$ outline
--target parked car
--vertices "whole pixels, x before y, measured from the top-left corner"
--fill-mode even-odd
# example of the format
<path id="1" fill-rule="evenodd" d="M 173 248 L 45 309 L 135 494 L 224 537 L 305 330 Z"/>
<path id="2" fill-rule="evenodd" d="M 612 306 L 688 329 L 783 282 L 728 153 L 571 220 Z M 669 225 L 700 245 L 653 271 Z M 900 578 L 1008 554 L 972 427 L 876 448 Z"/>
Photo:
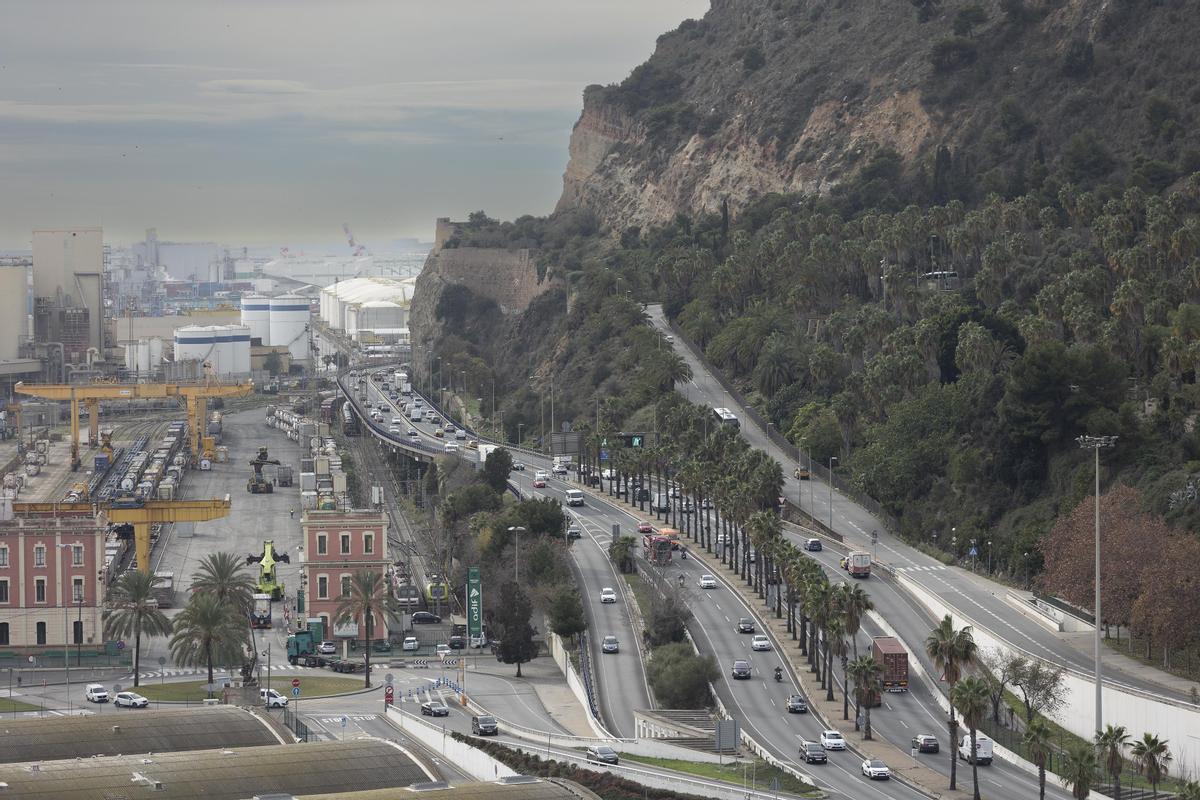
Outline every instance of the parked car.
<path id="1" fill-rule="evenodd" d="M 419 648 L 419 642 L 417 638 L 412 636 L 404 638 L 402 645 L 402 651 L 417 651 Z"/>
<path id="2" fill-rule="evenodd" d="M 616 603 L 617 599 L 615 591 L 610 587 L 605 587 L 601 589 L 600 596 L 600 602 L 603 604 L 612 603 Z"/>
<path id="3" fill-rule="evenodd" d="M 788 713 L 807 713 L 809 709 L 806 700 L 802 696 L 797 694 L 789 697 L 787 701 L 786 706 Z"/>
<path id="4" fill-rule="evenodd" d="M 886 764 L 880 760 L 876 759 L 867 759 L 862 762 L 862 774 L 873 780 L 888 780 L 890 777 L 890 771 Z"/>
<path id="5" fill-rule="evenodd" d="M 450 636 L 447 643 L 450 650 L 465 649 L 467 644 L 466 637 L 460 635 Z"/>
<path id="6" fill-rule="evenodd" d="M 840 732 L 833 730 L 823 730 L 820 735 L 820 744 L 827 750 L 846 750 L 846 743 Z"/>
<path id="7" fill-rule="evenodd" d="M 412 624 L 436 624 L 442 622 L 441 617 L 431 612 L 425 611 L 417 611 L 412 614 Z"/>
<path id="8" fill-rule="evenodd" d="M 751 643 L 752 650 L 757 651 L 767 651 L 771 650 L 771 643 L 769 637 L 763 634 L 755 634 Z"/>
<path id="9" fill-rule="evenodd" d="M 606 654 L 614 654 L 619 652 L 619 645 L 617 637 L 612 635 L 606 635 L 602 642 L 602 652 Z"/>
<path id="10" fill-rule="evenodd" d="M 698 584 L 701 589 L 713 589 L 717 588 L 717 582 L 714 576 L 710 574 L 701 574 Z"/>
<path id="11" fill-rule="evenodd" d="M 740 618 L 737 627 L 738 633 L 754 633 L 755 627 L 753 620 L 750 618 Z"/>
<path id="12" fill-rule="evenodd" d="M 828 757 L 825 749 L 819 742 L 802 741 L 800 746 L 799 753 L 806 763 L 827 763 Z"/>
<path id="13" fill-rule="evenodd" d="M 735 679 L 749 679 L 751 676 L 751 667 L 748 661 L 738 659 L 733 662 L 732 671 L 732 677 Z"/>
<path id="14" fill-rule="evenodd" d="M 336 643 L 332 641 L 322 641 L 317 648 L 317 652 L 321 654 L 328 655 L 336 654 L 338 649 Z"/>
<path id="15" fill-rule="evenodd" d="M 263 702 L 266 708 L 281 708 L 288 705 L 288 698 L 274 689 L 270 689 L 262 688 L 259 693 L 261 702 Z"/>
<path id="16" fill-rule="evenodd" d="M 435 655 L 440 658 L 451 654 L 451 649 L 449 645 L 445 643 L 439 643 L 435 645 Z"/>
<path id="17" fill-rule="evenodd" d="M 933 753 L 935 754 L 940 752 L 940 746 L 938 740 L 934 735 L 926 734 L 919 734 L 912 738 L 911 748 L 921 753 Z"/>
<path id="18" fill-rule="evenodd" d="M 586 751 L 586 759 L 590 762 L 596 762 L 615 765 L 619 763 L 619 758 L 618 754 L 612 747 L 605 745 L 598 745 L 594 746 L 589 746 Z"/>
<path id="19" fill-rule="evenodd" d="M 471 725 L 473 734 L 483 736 L 494 735 L 498 735 L 498 726 L 495 718 L 489 715 L 479 715 L 472 717 Z"/>
<path id="20" fill-rule="evenodd" d="M 381 639 L 373 641 L 372 645 L 372 651 L 378 653 L 391 653 L 393 649 L 392 643 L 387 639 Z"/>
<path id="21" fill-rule="evenodd" d="M 445 704 L 440 701 L 434 700 L 423 702 L 421 708 L 421 715 L 436 717 L 449 716 L 449 709 Z"/>
<path id="22" fill-rule="evenodd" d="M 148 699 L 137 693 L 129 691 L 118 692 L 114 697 L 113 701 L 114 707 L 139 708 L 144 708 L 148 707 L 149 703 Z"/>
<path id="23" fill-rule="evenodd" d="M 109 696 L 107 691 L 102 684 L 88 684 L 85 688 L 85 699 L 90 702 L 99 703 L 104 703 L 109 701 Z"/>

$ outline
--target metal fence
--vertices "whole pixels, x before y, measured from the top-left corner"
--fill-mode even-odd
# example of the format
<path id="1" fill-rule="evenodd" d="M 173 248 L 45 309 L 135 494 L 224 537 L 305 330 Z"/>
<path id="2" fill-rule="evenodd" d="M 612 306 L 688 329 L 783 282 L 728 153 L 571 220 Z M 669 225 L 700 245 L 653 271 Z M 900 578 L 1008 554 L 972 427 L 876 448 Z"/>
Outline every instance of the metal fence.
<path id="1" fill-rule="evenodd" d="M 301 720 L 296 712 L 289 706 L 283 707 L 282 719 L 284 723 L 296 736 L 302 742 L 306 742 L 310 741 L 310 731 L 307 725 Z"/>

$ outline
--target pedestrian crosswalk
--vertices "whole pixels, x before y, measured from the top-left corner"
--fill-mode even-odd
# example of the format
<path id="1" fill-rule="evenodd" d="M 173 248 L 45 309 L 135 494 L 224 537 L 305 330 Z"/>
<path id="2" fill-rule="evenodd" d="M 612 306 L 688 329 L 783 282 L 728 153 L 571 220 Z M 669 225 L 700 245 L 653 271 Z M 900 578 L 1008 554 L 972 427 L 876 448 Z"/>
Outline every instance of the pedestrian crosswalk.
<path id="1" fill-rule="evenodd" d="M 207 676 L 207 670 L 202 668 L 172 668 L 168 667 L 160 670 L 144 671 L 140 673 L 141 679 L 197 676 Z M 289 664 L 285 662 L 281 664 L 273 664 L 270 669 L 272 673 L 323 672 L 329 672 L 324 668 Z M 371 668 L 376 669 L 388 668 L 390 664 L 373 662 Z M 224 670 L 214 670 L 215 674 L 225 675 L 230 673 Z M 264 663 L 261 667 L 263 673 L 267 672 L 267 667 Z"/>
<path id="2" fill-rule="evenodd" d="M 944 565 L 939 564 L 939 565 L 896 567 L 896 571 L 905 572 L 932 571 L 946 570 L 944 569 L 948 568 Z"/>

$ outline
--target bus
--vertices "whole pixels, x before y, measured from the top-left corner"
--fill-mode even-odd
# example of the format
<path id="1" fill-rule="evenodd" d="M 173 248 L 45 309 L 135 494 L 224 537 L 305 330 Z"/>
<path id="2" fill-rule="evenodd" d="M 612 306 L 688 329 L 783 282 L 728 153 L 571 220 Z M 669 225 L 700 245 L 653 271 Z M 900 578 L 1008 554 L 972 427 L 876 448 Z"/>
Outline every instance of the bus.
<path id="1" fill-rule="evenodd" d="M 730 426 L 734 428 L 739 428 L 740 424 L 738 418 L 728 408 L 720 407 L 714 407 L 713 412 L 714 416 L 719 424 Z"/>

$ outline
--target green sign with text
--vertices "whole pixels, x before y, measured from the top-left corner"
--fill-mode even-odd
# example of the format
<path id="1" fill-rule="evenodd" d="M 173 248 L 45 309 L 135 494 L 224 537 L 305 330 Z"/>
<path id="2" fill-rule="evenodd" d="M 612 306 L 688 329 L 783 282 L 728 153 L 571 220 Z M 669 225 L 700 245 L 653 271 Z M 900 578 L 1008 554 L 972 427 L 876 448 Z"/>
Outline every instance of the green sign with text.
<path id="1" fill-rule="evenodd" d="M 468 569 L 467 598 L 468 636 L 473 643 L 478 642 L 482 637 L 482 597 L 480 571 L 478 567 L 472 567 Z"/>

